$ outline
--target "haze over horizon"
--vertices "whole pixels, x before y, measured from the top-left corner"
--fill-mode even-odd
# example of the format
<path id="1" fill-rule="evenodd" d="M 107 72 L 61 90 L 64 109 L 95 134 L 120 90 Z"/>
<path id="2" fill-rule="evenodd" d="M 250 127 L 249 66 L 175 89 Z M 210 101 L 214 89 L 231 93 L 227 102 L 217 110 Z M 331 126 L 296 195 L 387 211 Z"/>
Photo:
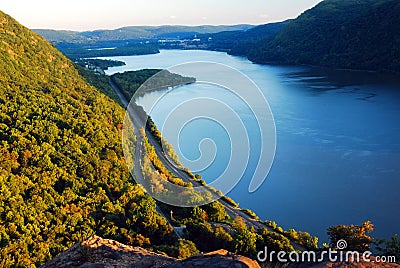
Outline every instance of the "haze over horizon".
<path id="1" fill-rule="evenodd" d="M 58 2 L 59 1 L 41 0 L 35 1 L 13 0 L 0 3 L 0 10 L 16 18 L 19 22 L 32 29 L 46 29 L 84 31 L 102 29 L 115 29 L 126 26 L 133 26 L 186 25 L 190 26 L 199 25 L 222 25 L 251 24 L 255 25 L 295 18 L 303 12 L 321 2 L 321 0 L 300 0 L 294 2 L 290 0 L 272 0 L 267 3 L 262 0 L 250 0 L 246 1 L 236 0 L 221 0 L 217 2 L 212 0 L 194 1 L 176 0 L 140 0 L 136 1 L 126 0 L 116 0 L 112 2 L 105 0 L 92 0 L 82 1 L 74 0 Z"/>

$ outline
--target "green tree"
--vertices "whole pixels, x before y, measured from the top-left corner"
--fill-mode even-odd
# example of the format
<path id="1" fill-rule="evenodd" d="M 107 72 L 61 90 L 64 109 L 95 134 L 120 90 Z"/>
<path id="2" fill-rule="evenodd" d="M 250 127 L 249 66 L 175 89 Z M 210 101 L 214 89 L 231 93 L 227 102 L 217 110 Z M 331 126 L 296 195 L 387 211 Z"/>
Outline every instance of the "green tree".
<path id="1" fill-rule="evenodd" d="M 281 234 L 279 233 L 269 231 L 266 227 L 257 231 L 259 235 L 257 241 L 257 250 L 262 251 L 260 250 L 264 250 L 264 247 L 267 246 L 269 251 L 284 251 L 288 253 L 289 253 L 295 250 L 294 249 L 289 239 Z"/>
<path id="2" fill-rule="evenodd" d="M 256 253 L 257 234 L 247 229 L 242 229 L 238 231 L 237 232 L 234 237 L 235 252 L 248 256 L 253 257 L 255 257 Z"/>
<path id="3" fill-rule="evenodd" d="M 382 255 L 387 256 L 394 256 L 396 257 L 396 261 L 400 264 L 400 240 L 398 236 L 399 235 L 395 235 L 389 239 L 379 239 L 374 242 L 376 246 L 376 248 L 380 251 Z"/>
<path id="4" fill-rule="evenodd" d="M 345 226 L 347 225 L 341 225 L 333 226 L 328 228 L 328 235 L 330 239 L 330 247 L 336 248 L 339 240 L 346 240 L 347 244 L 346 250 L 357 251 L 362 252 L 370 249 L 370 244 L 374 241 L 367 233 L 373 232 L 373 224 L 369 221 L 365 221 L 361 226 L 353 225 Z"/>
<path id="5" fill-rule="evenodd" d="M 192 215 L 191 219 L 195 222 L 203 222 L 207 221 L 209 217 L 206 211 L 199 207 L 194 207 L 192 210 Z"/>
<path id="6" fill-rule="evenodd" d="M 209 221 L 214 222 L 221 222 L 229 218 L 229 216 L 226 211 L 224 206 L 218 201 L 214 201 L 214 202 L 208 204 L 201 207 L 207 212 L 209 219 Z"/>
<path id="7" fill-rule="evenodd" d="M 191 256 L 199 253 L 198 249 L 197 249 L 195 244 L 191 241 L 184 239 L 179 239 L 177 249 L 178 247 L 178 252 L 177 257 L 181 259 L 183 259 L 187 258 Z"/>

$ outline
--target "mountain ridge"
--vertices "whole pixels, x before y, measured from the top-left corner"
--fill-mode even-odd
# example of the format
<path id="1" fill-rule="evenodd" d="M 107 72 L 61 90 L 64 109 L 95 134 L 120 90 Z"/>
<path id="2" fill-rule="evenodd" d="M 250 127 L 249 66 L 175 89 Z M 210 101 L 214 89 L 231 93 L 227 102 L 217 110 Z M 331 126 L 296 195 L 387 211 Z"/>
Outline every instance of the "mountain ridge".
<path id="1" fill-rule="evenodd" d="M 41 35 L 51 42 L 57 43 L 62 42 L 79 43 L 84 42 L 120 40 L 138 39 L 161 38 L 176 38 L 183 35 L 191 36 L 197 34 L 221 32 L 221 31 L 246 30 L 255 26 L 252 25 L 243 24 L 236 25 L 203 25 L 195 26 L 173 25 L 151 26 L 127 26 L 111 30 L 101 30 L 85 31 L 81 32 L 77 31 L 42 29 L 32 29 Z"/>
<path id="2" fill-rule="evenodd" d="M 333 0 L 326 0 L 306 11 L 280 31 L 272 40 L 259 42 L 250 48 L 246 55 L 252 62 L 262 63 L 303 64 L 337 68 L 379 71 L 389 71 L 400 72 L 400 45 L 400 3 L 395 0 L 382 0 L 378 1 L 366 0 L 351 0 L 347 1 Z"/>

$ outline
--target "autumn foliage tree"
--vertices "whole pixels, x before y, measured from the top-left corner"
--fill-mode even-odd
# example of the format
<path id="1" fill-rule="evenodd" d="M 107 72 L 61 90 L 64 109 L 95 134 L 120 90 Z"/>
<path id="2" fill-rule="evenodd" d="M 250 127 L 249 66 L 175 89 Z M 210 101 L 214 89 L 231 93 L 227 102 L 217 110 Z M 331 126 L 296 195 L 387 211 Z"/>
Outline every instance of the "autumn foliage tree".
<path id="1" fill-rule="evenodd" d="M 346 250 L 363 252 L 370 249 L 370 244 L 374 241 L 367 233 L 373 232 L 373 224 L 369 221 L 365 221 L 361 226 L 353 225 L 342 225 L 333 226 L 328 228 L 328 235 L 330 239 L 330 246 L 333 248 L 337 248 L 337 244 L 339 240 L 346 240 L 347 244 Z"/>

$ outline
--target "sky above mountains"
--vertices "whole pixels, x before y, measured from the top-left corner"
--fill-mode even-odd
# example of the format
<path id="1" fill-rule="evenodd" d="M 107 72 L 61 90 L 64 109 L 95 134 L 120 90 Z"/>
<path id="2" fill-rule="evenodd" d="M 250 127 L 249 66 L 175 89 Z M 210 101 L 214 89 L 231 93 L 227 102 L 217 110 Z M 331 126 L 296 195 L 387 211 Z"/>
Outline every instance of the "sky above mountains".
<path id="1" fill-rule="evenodd" d="M 251 24 L 261 24 L 283 20 L 296 17 L 306 10 L 317 4 L 320 0 L 197 0 L 73 0 L 65 1 L 43 0 L 30 1 L 22 0 L 8 0 L 0 2 L 0 10 L 12 16 L 29 28 L 39 28 L 73 30 L 113 29 L 130 25 L 203 25 L 208 24 L 212 25 Z"/>

